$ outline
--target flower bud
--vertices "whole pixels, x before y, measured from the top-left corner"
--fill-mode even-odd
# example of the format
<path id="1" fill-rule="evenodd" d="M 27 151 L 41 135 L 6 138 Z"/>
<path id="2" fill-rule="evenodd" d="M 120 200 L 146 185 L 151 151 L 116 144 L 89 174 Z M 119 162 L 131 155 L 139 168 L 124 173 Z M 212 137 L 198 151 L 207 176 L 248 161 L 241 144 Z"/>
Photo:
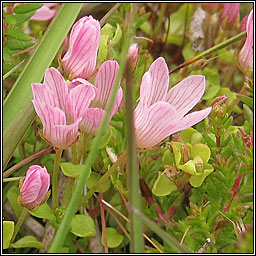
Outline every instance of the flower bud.
<path id="1" fill-rule="evenodd" d="M 98 51 L 101 32 L 100 25 L 98 21 L 91 16 L 85 16 L 75 23 L 73 27 L 70 35 L 69 44 L 69 49 L 65 55 L 62 59 L 61 64 L 64 71 L 69 76 L 70 80 L 80 77 L 80 78 L 89 79 L 93 73 L 96 65 Z"/>
<path id="2" fill-rule="evenodd" d="M 136 65 L 139 57 L 138 52 L 139 48 L 137 43 L 133 43 L 135 44 L 130 45 L 127 55 L 127 59 L 130 59 L 134 64 L 135 67 Z"/>
<path id="3" fill-rule="evenodd" d="M 21 179 L 20 188 L 20 195 L 18 199 L 19 203 L 23 206 L 30 210 L 34 210 L 37 206 L 39 206 L 45 202 L 47 200 L 50 193 L 49 189 L 50 183 L 50 176 L 48 172 L 47 171 L 46 167 L 42 167 L 38 165 L 32 165 L 28 170 L 25 177 L 22 181 Z"/>

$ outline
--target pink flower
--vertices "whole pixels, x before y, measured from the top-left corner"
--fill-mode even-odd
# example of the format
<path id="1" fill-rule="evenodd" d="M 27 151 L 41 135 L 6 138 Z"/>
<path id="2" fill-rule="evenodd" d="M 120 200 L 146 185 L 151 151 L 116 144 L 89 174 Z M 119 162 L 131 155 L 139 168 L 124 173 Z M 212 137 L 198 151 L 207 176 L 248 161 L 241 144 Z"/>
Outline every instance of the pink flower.
<path id="1" fill-rule="evenodd" d="M 95 99 L 92 100 L 90 107 L 85 112 L 82 116 L 82 120 L 80 124 L 80 130 L 85 133 L 96 134 L 97 130 L 104 115 L 106 111 L 105 111 L 114 83 L 118 70 L 119 66 L 117 62 L 112 60 L 110 60 L 103 63 L 100 68 L 95 78 L 94 84 L 96 88 L 95 89 L 96 94 Z M 119 87 L 116 99 L 115 104 L 112 110 L 109 121 L 110 121 L 112 117 L 118 109 L 121 103 L 123 95 L 122 87 Z"/>
<path id="2" fill-rule="evenodd" d="M 127 58 L 129 58 L 136 64 L 138 60 L 139 56 L 138 52 L 139 48 L 137 43 L 133 43 L 135 44 L 131 44 L 128 50 L 127 54 Z"/>
<path id="3" fill-rule="evenodd" d="M 199 101 L 203 94 L 205 89 L 205 77 L 200 75 L 193 75 L 185 79 L 173 87 L 168 92 L 169 80 L 169 73 L 167 65 L 164 58 L 160 57 L 153 62 L 148 72 L 143 75 L 140 90 L 140 100 L 135 110 L 134 117 L 136 142 L 137 148 L 140 149 L 151 148 L 159 143 L 170 135 L 192 126 L 199 122 L 208 116 L 212 108 L 210 107 L 203 110 L 187 114 L 196 104 Z"/>
<path id="4" fill-rule="evenodd" d="M 222 13 L 221 17 L 222 21 L 222 27 L 225 29 L 232 29 L 236 24 L 240 16 L 240 3 L 220 3 L 221 6 L 222 4 Z"/>
<path id="5" fill-rule="evenodd" d="M 232 29 L 235 25 L 239 18 L 240 10 L 240 3 L 203 3 L 202 8 L 212 14 L 219 11 L 221 12 L 222 27 L 225 29 Z"/>
<path id="6" fill-rule="evenodd" d="M 91 16 L 87 16 L 82 18 L 74 24 L 70 36 L 69 45 L 69 49 L 62 59 L 61 64 L 64 71 L 71 79 L 80 77 L 88 80 L 92 75 L 94 71 L 96 64 L 100 38 L 101 32 L 100 25 L 98 21 Z"/>
<path id="7" fill-rule="evenodd" d="M 32 89 L 34 97 L 32 101 L 36 112 L 41 120 L 43 125 L 43 136 L 48 142 L 58 148 L 64 149 L 72 145 L 77 139 L 79 126 L 82 116 L 89 106 L 92 100 L 95 96 L 94 86 L 87 81 L 81 78 L 71 81 L 68 87 L 64 79 L 58 70 L 52 67 L 46 70 L 43 84 L 37 83 L 32 84 Z"/>
<path id="8" fill-rule="evenodd" d="M 33 210 L 36 206 L 40 206 L 42 204 L 47 200 L 48 196 L 47 194 L 49 189 L 50 183 L 50 176 L 48 172 L 47 171 L 46 167 L 42 167 L 38 165 L 31 165 L 26 174 L 26 176 L 20 189 L 20 195 L 19 199 L 18 199 L 21 205 L 29 209 L 29 210 Z"/>
<path id="9" fill-rule="evenodd" d="M 38 20 L 42 21 L 52 19 L 55 15 L 56 13 L 56 9 L 50 9 L 50 7 L 52 7 L 58 4 L 59 3 L 43 3 L 43 6 L 41 8 L 37 9 L 35 13 L 30 19 L 31 20 Z"/>
<path id="10" fill-rule="evenodd" d="M 246 40 L 238 56 L 238 62 L 241 69 L 245 74 L 248 70 L 253 68 L 253 10 L 251 10 L 247 20 L 246 27 L 247 35 Z"/>

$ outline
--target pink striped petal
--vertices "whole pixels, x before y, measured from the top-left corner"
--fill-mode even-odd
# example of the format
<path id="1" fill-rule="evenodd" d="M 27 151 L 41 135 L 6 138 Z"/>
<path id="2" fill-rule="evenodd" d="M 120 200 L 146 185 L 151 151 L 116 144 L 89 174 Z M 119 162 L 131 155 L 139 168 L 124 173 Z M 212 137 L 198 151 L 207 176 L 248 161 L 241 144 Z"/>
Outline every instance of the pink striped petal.
<path id="1" fill-rule="evenodd" d="M 175 121 L 175 125 L 171 127 L 171 134 L 173 134 L 182 130 L 184 130 L 198 123 L 207 117 L 210 113 L 212 109 L 212 107 L 211 107 L 198 111 L 193 112 L 189 114 L 184 117 L 178 118 L 176 123 Z"/>
<path id="2" fill-rule="evenodd" d="M 69 147 L 77 140 L 78 136 L 78 132 L 79 124 L 81 121 L 81 119 L 78 119 L 76 122 L 70 125 L 55 125 L 52 130 L 52 134 L 51 141 L 54 146 L 61 149 L 65 149 Z"/>
<path id="3" fill-rule="evenodd" d="M 136 142 L 137 148 L 143 149 L 144 148 L 149 148 L 154 146 L 166 138 L 171 135 L 171 127 L 174 126 L 175 120 L 179 119 L 178 118 L 178 114 L 176 110 L 169 104 L 165 102 L 161 101 L 152 105 L 151 107 L 144 111 L 143 116 L 139 119 L 135 119 L 135 126 Z"/>
<path id="4" fill-rule="evenodd" d="M 70 96 L 71 108 L 74 114 L 74 118 L 76 119 L 82 116 L 85 111 L 89 106 L 91 103 L 92 99 L 94 99 L 95 95 L 95 93 L 94 86 L 90 84 L 87 80 L 85 84 L 81 84 L 77 86 L 70 90 Z"/>
<path id="5" fill-rule="evenodd" d="M 112 118 L 115 113 L 116 113 L 122 102 L 123 98 L 123 91 L 121 87 L 118 89 L 118 90 L 114 106 L 112 110 L 110 115 L 110 119 Z"/>
<path id="6" fill-rule="evenodd" d="M 33 85 L 32 83 L 32 88 L 33 96 L 34 100 L 38 102 L 38 104 L 42 103 L 43 102 L 48 105 L 56 107 L 59 107 L 59 103 L 57 100 L 55 93 L 51 90 L 45 84 L 35 83 Z"/>
<path id="7" fill-rule="evenodd" d="M 85 78 L 85 79 L 90 77 L 94 70 L 96 65 L 98 48 L 99 46 L 100 34 L 101 32 L 99 22 L 91 16 L 82 18 L 77 22 L 76 22 L 72 29 L 70 36 L 70 42 L 69 40 L 70 45 L 69 49 L 65 55 L 62 60 L 62 65 L 65 72 L 69 74 L 72 74 L 74 78 L 79 77 Z"/>
<path id="8" fill-rule="evenodd" d="M 164 59 L 165 58 L 160 57 L 154 61 L 151 66 L 148 72 L 146 72 L 143 76 L 140 88 L 140 104 L 142 104 L 148 107 L 153 104 L 159 101 L 165 101 L 169 84 L 169 73 L 167 65 Z"/>
<path id="9" fill-rule="evenodd" d="M 100 67 L 98 72 L 96 76 L 94 84 L 95 84 L 96 88 L 98 88 L 95 99 L 93 101 L 92 106 L 98 107 L 104 109 L 105 109 L 110 96 L 119 67 L 118 63 L 116 61 L 108 60 L 110 61 L 105 61 Z"/>
<path id="10" fill-rule="evenodd" d="M 52 67 L 46 70 L 44 80 L 44 84 L 46 84 L 56 95 L 56 97 L 59 103 L 60 108 L 66 113 L 68 114 L 69 113 L 69 109 L 67 105 L 68 101 L 68 87 L 65 81 L 65 80 L 61 74 L 56 68 Z"/>
<path id="11" fill-rule="evenodd" d="M 39 187 L 40 189 L 42 183 L 40 177 L 40 175 L 37 169 L 34 169 L 25 179 L 22 187 L 20 191 L 21 199 L 22 197 L 22 202 L 23 204 L 27 204 L 32 202 L 36 200 L 38 196 L 39 191 Z"/>
<path id="12" fill-rule="evenodd" d="M 41 166 L 40 177 L 40 178 L 42 182 L 42 184 L 38 194 L 37 203 L 39 204 L 44 200 L 47 193 L 49 189 L 50 183 L 50 176 L 47 171 L 46 167 L 42 168 Z"/>
<path id="13" fill-rule="evenodd" d="M 245 72 L 249 71 L 248 70 L 253 68 L 253 10 L 252 10 L 249 15 L 247 21 L 246 27 L 247 35 L 246 40 L 239 54 L 238 59 L 239 64 L 244 73 Z"/>
<path id="14" fill-rule="evenodd" d="M 82 117 L 82 121 L 81 121 L 79 129 L 83 132 L 86 133 L 94 134 L 95 135 L 102 119 L 105 113 L 106 112 L 102 109 L 98 108 L 88 108 L 84 113 Z"/>
<path id="15" fill-rule="evenodd" d="M 170 89 L 165 100 L 169 103 L 178 111 L 181 116 L 182 116 L 189 112 L 197 103 L 201 98 L 204 93 L 205 89 L 205 77 L 201 75 L 192 75 L 187 78 L 183 80 L 179 83 Z"/>
<path id="16" fill-rule="evenodd" d="M 32 20 L 36 20 L 43 21 L 51 19 L 55 16 L 56 12 L 56 10 L 55 9 L 51 9 L 44 5 L 45 6 L 43 6 L 36 11 L 34 15 L 29 19 Z"/>

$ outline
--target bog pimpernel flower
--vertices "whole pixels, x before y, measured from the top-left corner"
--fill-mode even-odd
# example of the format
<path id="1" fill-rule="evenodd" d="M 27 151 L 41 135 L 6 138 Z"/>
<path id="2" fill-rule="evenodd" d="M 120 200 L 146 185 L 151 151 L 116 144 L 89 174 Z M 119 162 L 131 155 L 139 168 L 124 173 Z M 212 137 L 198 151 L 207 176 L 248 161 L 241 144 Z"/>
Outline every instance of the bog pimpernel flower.
<path id="1" fill-rule="evenodd" d="M 253 11 L 252 9 L 247 19 L 246 27 L 247 35 L 246 40 L 238 56 L 238 62 L 242 71 L 246 73 L 248 70 L 253 68 Z"/>
<path id="2" fill-rule="evenodd" d="M 153 62 L 149 70 L 143 76 L 140 88 L 140 101 L 136 108 L 134 113 L 136 144 L 138 149 L 141 149 L 153 147 L 172 134 L 190 127 L 201 121 L 208 116 L 212 108 L 210 107 L 203 110 L 187 114 L 196 104 L 199 101 L 203 94 L 205 89 L 205 77 L 201 75 L 193 75 L 183 80 L 168 91 L 169 81 L 169 74 L 167 65 L 164 58 L 160 57 Z"/>
<path id="3" fill-rule="evenodd" d="M 47 167 L 42 167 L 38 165 L 33 165 L 29 167 L 29 168 L 24 179 L 21 181 L 20 194 L 18 200 L 21 205 L 29 209 L 29 210 L 33 210 L 35 207 L 39 206 L 45 202 L 49 196 L 50 176 L 46 168 Z"/>
<path id="4" fill-rule="evenodd" d="M 33 97 L 32 101 L 36 111 L 43 124 L 43 136 L 49 143 L 58 148 L 62 149 L 67 148 L 77 140 L 79 125 L 82 119 L 81 117 L 90 104 L 95 95 L 94 86 L 84 79 L 79 78 L 72 81 L 67 85 L 64 79 L 58 70 L 54 68 L 50 68 L 46 70 L 43 84 L 37 83 L 32 84 Z"/>
<path id="5" fill-rule="evenodd" d="M 116 61 L 109 60 L 103 63 L 100 67 L 95 79 L 94 83 L 96 95 L 92 101 L 90 107 L 86 110 L 82 116 L 82 120 L 80 124 L 80 130 L 85 133 L 91 134 L 95 134 L 106 111 L 105 111 L 114 83 L 118 70 L 119 66 Z M 123 95 L 122 87 L 119 87 L 114 107 L 112 109 L 109 122 L 118 109 L 121 103 Z"/>
<path id="6" fill-rule="evenodd" d="M 89 79 L 92 75 L 94 71 L 96 65 L 101 31 L 99 22 L 91 16 L 85 16 L 75 23 L 71 31 L 69 42 L 69 48 L 67 52 L 64 56 L 61 61 L 61 65 L 65 73 L 68 74 L 71 79 L 81 77 L 79 78 Z"/>

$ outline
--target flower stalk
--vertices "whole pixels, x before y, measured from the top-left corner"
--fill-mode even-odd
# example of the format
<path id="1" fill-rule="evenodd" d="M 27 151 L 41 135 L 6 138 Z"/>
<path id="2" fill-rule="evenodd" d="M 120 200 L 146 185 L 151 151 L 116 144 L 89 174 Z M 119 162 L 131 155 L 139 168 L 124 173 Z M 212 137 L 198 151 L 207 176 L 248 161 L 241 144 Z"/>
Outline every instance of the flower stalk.
<path id="1" fill-rule="evenodd" d="M 53 209 L 55 210 L 58 206 L 58 184 L 59 168 L 62 152 L 64 150 L 60 149 L 56 149 L 56 155 L 54 165 L 53 175 L 52 182 L 52 199 Z"/>

